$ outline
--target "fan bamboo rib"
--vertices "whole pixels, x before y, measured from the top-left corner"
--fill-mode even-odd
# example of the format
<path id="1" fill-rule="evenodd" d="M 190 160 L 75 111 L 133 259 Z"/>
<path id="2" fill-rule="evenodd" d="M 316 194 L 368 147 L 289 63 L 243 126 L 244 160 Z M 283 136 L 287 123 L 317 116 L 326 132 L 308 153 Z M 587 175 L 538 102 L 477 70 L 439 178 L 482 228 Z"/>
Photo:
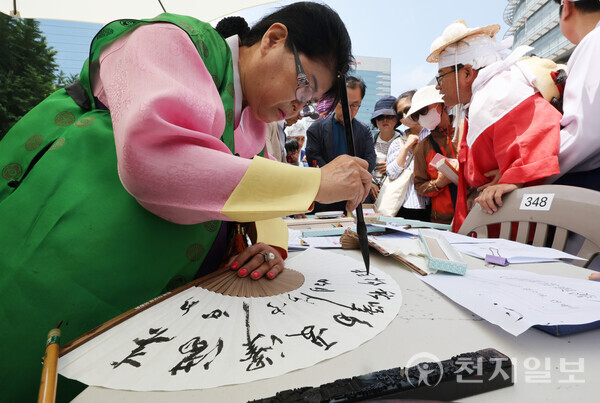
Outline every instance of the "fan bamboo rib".
<path id="1" fill-rule="evenodd" d="M 255 281 L 249 277 L 239 277 L 236 270 L 222 270 L 214 274 L 212 274 L 198 280 L 195 286 L 224 295 L 242 297 L 264 297 L 277 295 L 295 290 L 302 286 L 304 282 L 304 277 L 300 272 L 290 269 L 286 269 L 272 280 L 263 277 Z"/>

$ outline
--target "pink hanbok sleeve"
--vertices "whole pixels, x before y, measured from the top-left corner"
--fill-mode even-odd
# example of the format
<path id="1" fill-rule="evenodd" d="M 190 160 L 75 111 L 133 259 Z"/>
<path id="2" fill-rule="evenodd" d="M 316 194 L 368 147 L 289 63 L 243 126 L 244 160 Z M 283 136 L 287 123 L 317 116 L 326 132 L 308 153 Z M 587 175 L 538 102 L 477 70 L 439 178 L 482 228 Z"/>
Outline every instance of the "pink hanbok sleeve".
<path id="1" fill-rule="evenodd" d="M 266 125 L 256 119 L 249 108 L 244 109 L 235 132 L 236 152 L 242 157 L 234 156 L 220 139 L 225 126 L 225 113 L 217 88 L 197 51 L 185 32 L 172 24 L 152 24 L 140 27 L 111 45 L 101 53 L 99 72 L 94 81 L 94 93 L 110 110 L 113 122 L 119 175 L 124 187 L 145 208 L 164 219 L 181 224 L 192 224 L 216 219 L 248 221 L 271 218 L 307 210 L 314 199 L 320 182 L 320 172 L 305 173 L 291 172 L 281 164 L 258 157 L 250 159 L 264 148 Z M 297 189 L 280 191 L 280 181 L 290 181 L 291 176 L 299 184 Z M 256 192 L 256 176 L 261 177 L 262 191 Z M 252 207 L 246 209 L 247 201 Z"/>

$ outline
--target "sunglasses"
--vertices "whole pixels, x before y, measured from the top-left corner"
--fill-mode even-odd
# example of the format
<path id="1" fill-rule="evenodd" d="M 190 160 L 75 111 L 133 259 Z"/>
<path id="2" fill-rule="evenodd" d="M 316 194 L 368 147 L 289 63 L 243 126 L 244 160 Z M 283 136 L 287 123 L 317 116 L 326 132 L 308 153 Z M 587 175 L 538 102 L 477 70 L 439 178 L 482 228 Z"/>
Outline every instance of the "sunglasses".
<path id="1" fill-rule="evenodd" d="M 392 120 L 396 119 L 396 116 L 392 115 L 380 115 L 376 117 L 375 120 L 379 122 L 379 121 L 388 120 Z"/>
<path id="2" fill-rule="evenodd" d="M 424 116 L 428 113 L 429 109 L 429 106 L 426 106 L 422 108 L 415 112 L 410 115 L 411 119 L 417 122 L 420 116 Z"/>
<path id="3" fill-rule="evenodd" d="M 402 120 L 403 118 L 408 116 L 407 113 L 410 109 L 410 106 L 408 106 L 402 111 L 397 111 L 397 116 L 399 120 Z"/>

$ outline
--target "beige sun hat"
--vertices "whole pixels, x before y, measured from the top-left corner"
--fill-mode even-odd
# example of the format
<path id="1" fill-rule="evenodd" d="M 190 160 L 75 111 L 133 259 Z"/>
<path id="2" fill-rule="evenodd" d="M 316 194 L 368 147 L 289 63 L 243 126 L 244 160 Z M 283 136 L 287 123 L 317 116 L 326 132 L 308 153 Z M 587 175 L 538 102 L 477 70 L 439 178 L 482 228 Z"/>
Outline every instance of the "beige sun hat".
<path id="1" fill-rule="evenodd" d="M 498 33 L 501 27 L 497 24 L 494 24 L 482 27 L 470 28 L 467 26 L 465 21 L 461 19 L 453 22 L 445 29 L 442 35 L 434 40 L 430 48 L 430 54 L 426 60 L 431 63 L 438 63 L 440 55 L 448 46 L 456 43 L 466 38 L 478 35 L 486 35 L 493 39 L 497 32 Z"/>

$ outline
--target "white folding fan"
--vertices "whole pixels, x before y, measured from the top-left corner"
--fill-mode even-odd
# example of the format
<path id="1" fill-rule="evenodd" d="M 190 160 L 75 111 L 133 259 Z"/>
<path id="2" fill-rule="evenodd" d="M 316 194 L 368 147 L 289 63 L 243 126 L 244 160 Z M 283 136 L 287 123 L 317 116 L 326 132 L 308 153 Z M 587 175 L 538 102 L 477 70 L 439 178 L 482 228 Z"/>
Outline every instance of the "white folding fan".
<path id="1" fill-rule="evenodd" d="M 167 391 L 208 388 L 231 384 L 243 383 L 276 376 L 315 364 L 353 349 L 372 338 L 384 329 L 397 314 L 401 305 L 401 290 L 393 279 L 374 266 L 367 276 L 363 263 L 342 255 L 310 248 L 285 262 L 288 269 L 275 279 L 254 281 L 232 275 L 230 280 L 214 275 L 197 285 L 180 292 L 119 324 L 63 355 L 59 361 L 59 373 L 87 384 L 116 389 L 144 391 Z M 236 296 L 231 295 L 256 295 L 258 288 L 262 297 Z M 238 284 L 231 287 L 232 280 Z"/>

